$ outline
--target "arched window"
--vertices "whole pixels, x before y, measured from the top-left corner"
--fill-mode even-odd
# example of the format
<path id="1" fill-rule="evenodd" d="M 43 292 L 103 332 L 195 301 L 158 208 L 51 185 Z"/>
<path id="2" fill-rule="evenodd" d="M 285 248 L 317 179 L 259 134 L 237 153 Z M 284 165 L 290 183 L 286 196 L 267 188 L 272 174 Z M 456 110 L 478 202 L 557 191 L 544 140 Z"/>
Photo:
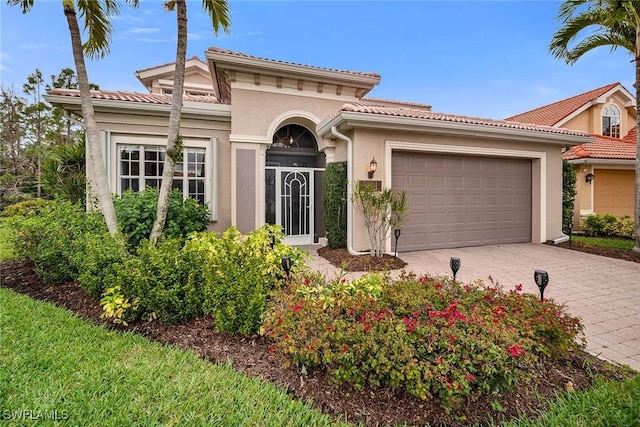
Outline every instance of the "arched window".
<path id="1" fill-rule="evenodd" d="M 603 107 L 602 114 L 602 135 L 617 138 L 621 138 L 621 116 L 619 108 L 615 105 L 611 104 L 607 104 Z"/>

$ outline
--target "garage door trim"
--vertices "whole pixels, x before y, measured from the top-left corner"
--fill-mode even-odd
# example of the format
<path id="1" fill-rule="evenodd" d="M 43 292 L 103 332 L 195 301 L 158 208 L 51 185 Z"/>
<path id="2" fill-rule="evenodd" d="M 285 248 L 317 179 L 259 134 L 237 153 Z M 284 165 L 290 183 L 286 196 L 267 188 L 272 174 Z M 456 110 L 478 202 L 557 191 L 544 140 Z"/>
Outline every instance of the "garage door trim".
<path id="1" fill-rule="evenodd" d="M 532 175 L 531 179 L 532 185 L 532 241 L 540 243 L 546 241 L 546 207 L 547 153 L 542 151 L 520 150 L 472 146 L 435 144 L 409 142 L 386 140 L 385 145 L 385 166 L 385 187 L 391 188 L 392 182 L 392 171 L 391 163 L 393 151 L 403 151 L 426 152 L 445 154 L 457 154 L 496 157 L 511 157 L 532 159 Z M 391 239 L 387 241 L 387 251 L 391 251 Z"/>

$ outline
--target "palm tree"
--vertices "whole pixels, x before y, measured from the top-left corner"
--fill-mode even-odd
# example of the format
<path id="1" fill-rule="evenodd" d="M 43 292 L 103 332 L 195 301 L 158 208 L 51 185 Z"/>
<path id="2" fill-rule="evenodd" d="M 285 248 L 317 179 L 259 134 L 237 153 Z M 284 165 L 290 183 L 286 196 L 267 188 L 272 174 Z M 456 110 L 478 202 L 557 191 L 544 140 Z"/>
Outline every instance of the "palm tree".
<path id="1" fill-rule="evenodd" d="M 85 63 L 85 54 L 92 58 L 105 56 L 109 51 L 112 27 L 108 18 L 119 14 L 119 4 L 117 0 L 77 0 L 77 4 L 88 35 L 86 42 L 82 43 L 76 11 L 76 3 L 72 0 L 62 0 L 63 11 L 68 23 L 71 39 L 72 50 L 77 74 L 77 79 L 80 95 L 83 120 L 86 133 L 88 151 L 93 171 L 93 185 L 98 197 L 99 205 L 109 231 L 113 235 L 118 234 L 118 226 L 114 207 L 108 183 L 101 145 L 99 132 L 95 120 L 95 115 L 91 97 L 89 81 Z M 23 14 L 29 12 L 34 4 L 34 0 L 6 0 L 10 6 L 20 5 Z M 124 0 L 133 7 L 137 7 L 139 0 Z"/>
<path id="2" fill-rule="evenodd" d="M 150 236 L 151 244 L 156 244 L 162 234 L 167 214 L 176 160 L 182 155 L 179 130 L 183 95 L 187 41 L 187 9 L 186 0 L 171 0 L 164 3 L 164 7 L 169 11 L 176 10 L 177 20 L 177 41 L 176 62 L 169 123 L 168 136 L 163 174 L 159 195 L 155 219 Z M 202 0 L 203 8 L 210 18 L 216 36 L 220 28 L 229 34 L 230 22 L 228 5 L 226 0 Z"/>
<path id="3" fill-rule="evenodd" d="M 549 48 L 551 52 L 556 58 L 563 59 L 568 64 L 573 64 L 587 52 L 601 46 L 609 46 L 612 51 L 618 48 L 626 49 L 634 59 L 635 67 L 636 111 L 640 111 L 640 1 L 596 0 L 566 0 L 561 4 L 558 17 L 563 26 L 553 35 Z M 638 133 L 635 169 L 635 208 L 634 212 L 635 230 L 635 252 L 640 252 L 640 135 Z M 578 42 L 574 43 L 583 30 L 594 30 Z M 636 125 L 640 130 L 640 115 L 637 115 L 637 121 Z"/>

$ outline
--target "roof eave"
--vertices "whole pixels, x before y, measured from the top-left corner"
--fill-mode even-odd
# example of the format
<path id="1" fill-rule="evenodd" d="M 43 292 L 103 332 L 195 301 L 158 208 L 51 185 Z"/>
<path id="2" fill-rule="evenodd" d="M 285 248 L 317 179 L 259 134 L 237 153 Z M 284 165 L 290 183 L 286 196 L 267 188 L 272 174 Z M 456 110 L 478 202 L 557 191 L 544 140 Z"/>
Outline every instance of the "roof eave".
<path id="1" fill-rule="evenodd" d="M 585 164 L 585 163 L 597 165 L 604 165 L 602 164 L 611 165 L 635 165 L 636 161 L 631 159 L 615 159 L 597 158 L 593 158 L 589 157 L 587 158 L 583 158 L 567 160 L 570 164 Z"/>
<path id="2" fill-rule="evenodd" d="M 97 99 L 93 98 L 92 100 L 95 111 L 106 112 L 116 111 L 121 113 L 126 112 L 139 114 L 162 115 L 168 115 L 172 106 L 169 104 L 157 104 L 128 101 Z M 231 106 L 228 104 L 206 103 L 200 103 L 187 101 L 183 103 L 182 112 L 182 117 L 206 117 L 209 119 L 216 117 L 229 121 L 231 117 Z M 49 103 L 62 106 L 66 109 L 81 111 L 81 105 L 80 98 L 61 95 L 52 95 L 48 94 L 44 96 Z"/>
<path id="3" fill-rule="evenodd" d="M 334 125 L 342 130 L 349 130 L 355 128 L 382 128 L 392 130 L 422 132 L 445 135 L 510 140 L 515 139 L 535 143 L 557 144 L 561 146 L 578 145 L 592 141 L 591 137 L 585 133 L 585 136 L 521 129 L 498 127 L 488 125 L 469 123 L 463 123 L 420 118 L 379 115 L 369 113 L 349 112 L 342 111 L 333 118 L 321 121 L 317 127 L 317 133 L 322 137 L 331 138 L 331 129 Z"/>
<path id="4" fill-rule="evenodd" d="M 259 72 L 271 74 L 276 74 L 297 79 L 301 78 L 305 79 L 325 82 L 332 81 L 371 88 L 380 82 L 380 76 L 376 76 L 363 74 L 358 74 L 334 70 L 323 69 L 302 65 L 279 62 L 260 58 L 236 56 L 225 53 L 210 51 L 205 51 L 205 57 L 211 60 L 220 68 L 232 69 L 238 71 L 253 73 Z"/>

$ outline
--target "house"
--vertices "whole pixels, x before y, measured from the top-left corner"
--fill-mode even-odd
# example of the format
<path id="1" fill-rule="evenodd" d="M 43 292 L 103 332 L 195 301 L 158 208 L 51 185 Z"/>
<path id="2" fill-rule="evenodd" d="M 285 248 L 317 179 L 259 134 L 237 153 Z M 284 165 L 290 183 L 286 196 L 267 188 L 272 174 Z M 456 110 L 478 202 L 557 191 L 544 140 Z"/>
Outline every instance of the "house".
<path id="1" fill-rule="evenodd" d="M 593 141 L 572 147 L 564 153 L 563 158 L 573 164 L 577 174 L 574 224 L 578 230 L 581 218 L 594 213 L 611 213 L 618 216 L 634 216 L 634 207 L 636 140 L 636 104 L 634 96 L 619 83 L 613 83 L 506 119 L 506 120 L 560 127 L 587 132 L 593 136 Z"/>
<path id="2" fill-rule="evenodd" d="M 381 81 L 379 74 L 338 70 L 262 58 L 213 47 L 204 52 L 206 62 L 194 57 L 187 61 L 185 92 L 181 128 L 184 146 L 184 161 L 176 170 L 174 185 L 211 206 L 211 230 L 222 231 L 233 224 L 245 233 L 267 222 L 283 225 L 289 244 L 313 244 L 324 235 L 321 213 L 321 181 L 326 163 L 346 160 L 350 185 L 361 180 L 408 192 L 409 214 L 397 248 L 402 251 L 520 242 L 541 242 L 561 238 L 561 155 L 563 148 L 590 141 L 588 133 L 548 126 L 434 113 L 429 105 L 365 97 Z M 173 63 L 137 71 L 136 75 L 147 90 L 143 93 L 101 90 L 92 92 L 97 123 L 100 128 L 111 189 L 116 193 L 160 184 L 173 78 Z M 354 253 L 370 250 L 364 223 L 348 201 L 348 249 Z M 80 97 L 76 90 L 54 89 L 46 97 L 48 101 L 74 113 L 80 113 Z M 368 174 L 373 158 L 378 163 L 376 172 Z"/>

